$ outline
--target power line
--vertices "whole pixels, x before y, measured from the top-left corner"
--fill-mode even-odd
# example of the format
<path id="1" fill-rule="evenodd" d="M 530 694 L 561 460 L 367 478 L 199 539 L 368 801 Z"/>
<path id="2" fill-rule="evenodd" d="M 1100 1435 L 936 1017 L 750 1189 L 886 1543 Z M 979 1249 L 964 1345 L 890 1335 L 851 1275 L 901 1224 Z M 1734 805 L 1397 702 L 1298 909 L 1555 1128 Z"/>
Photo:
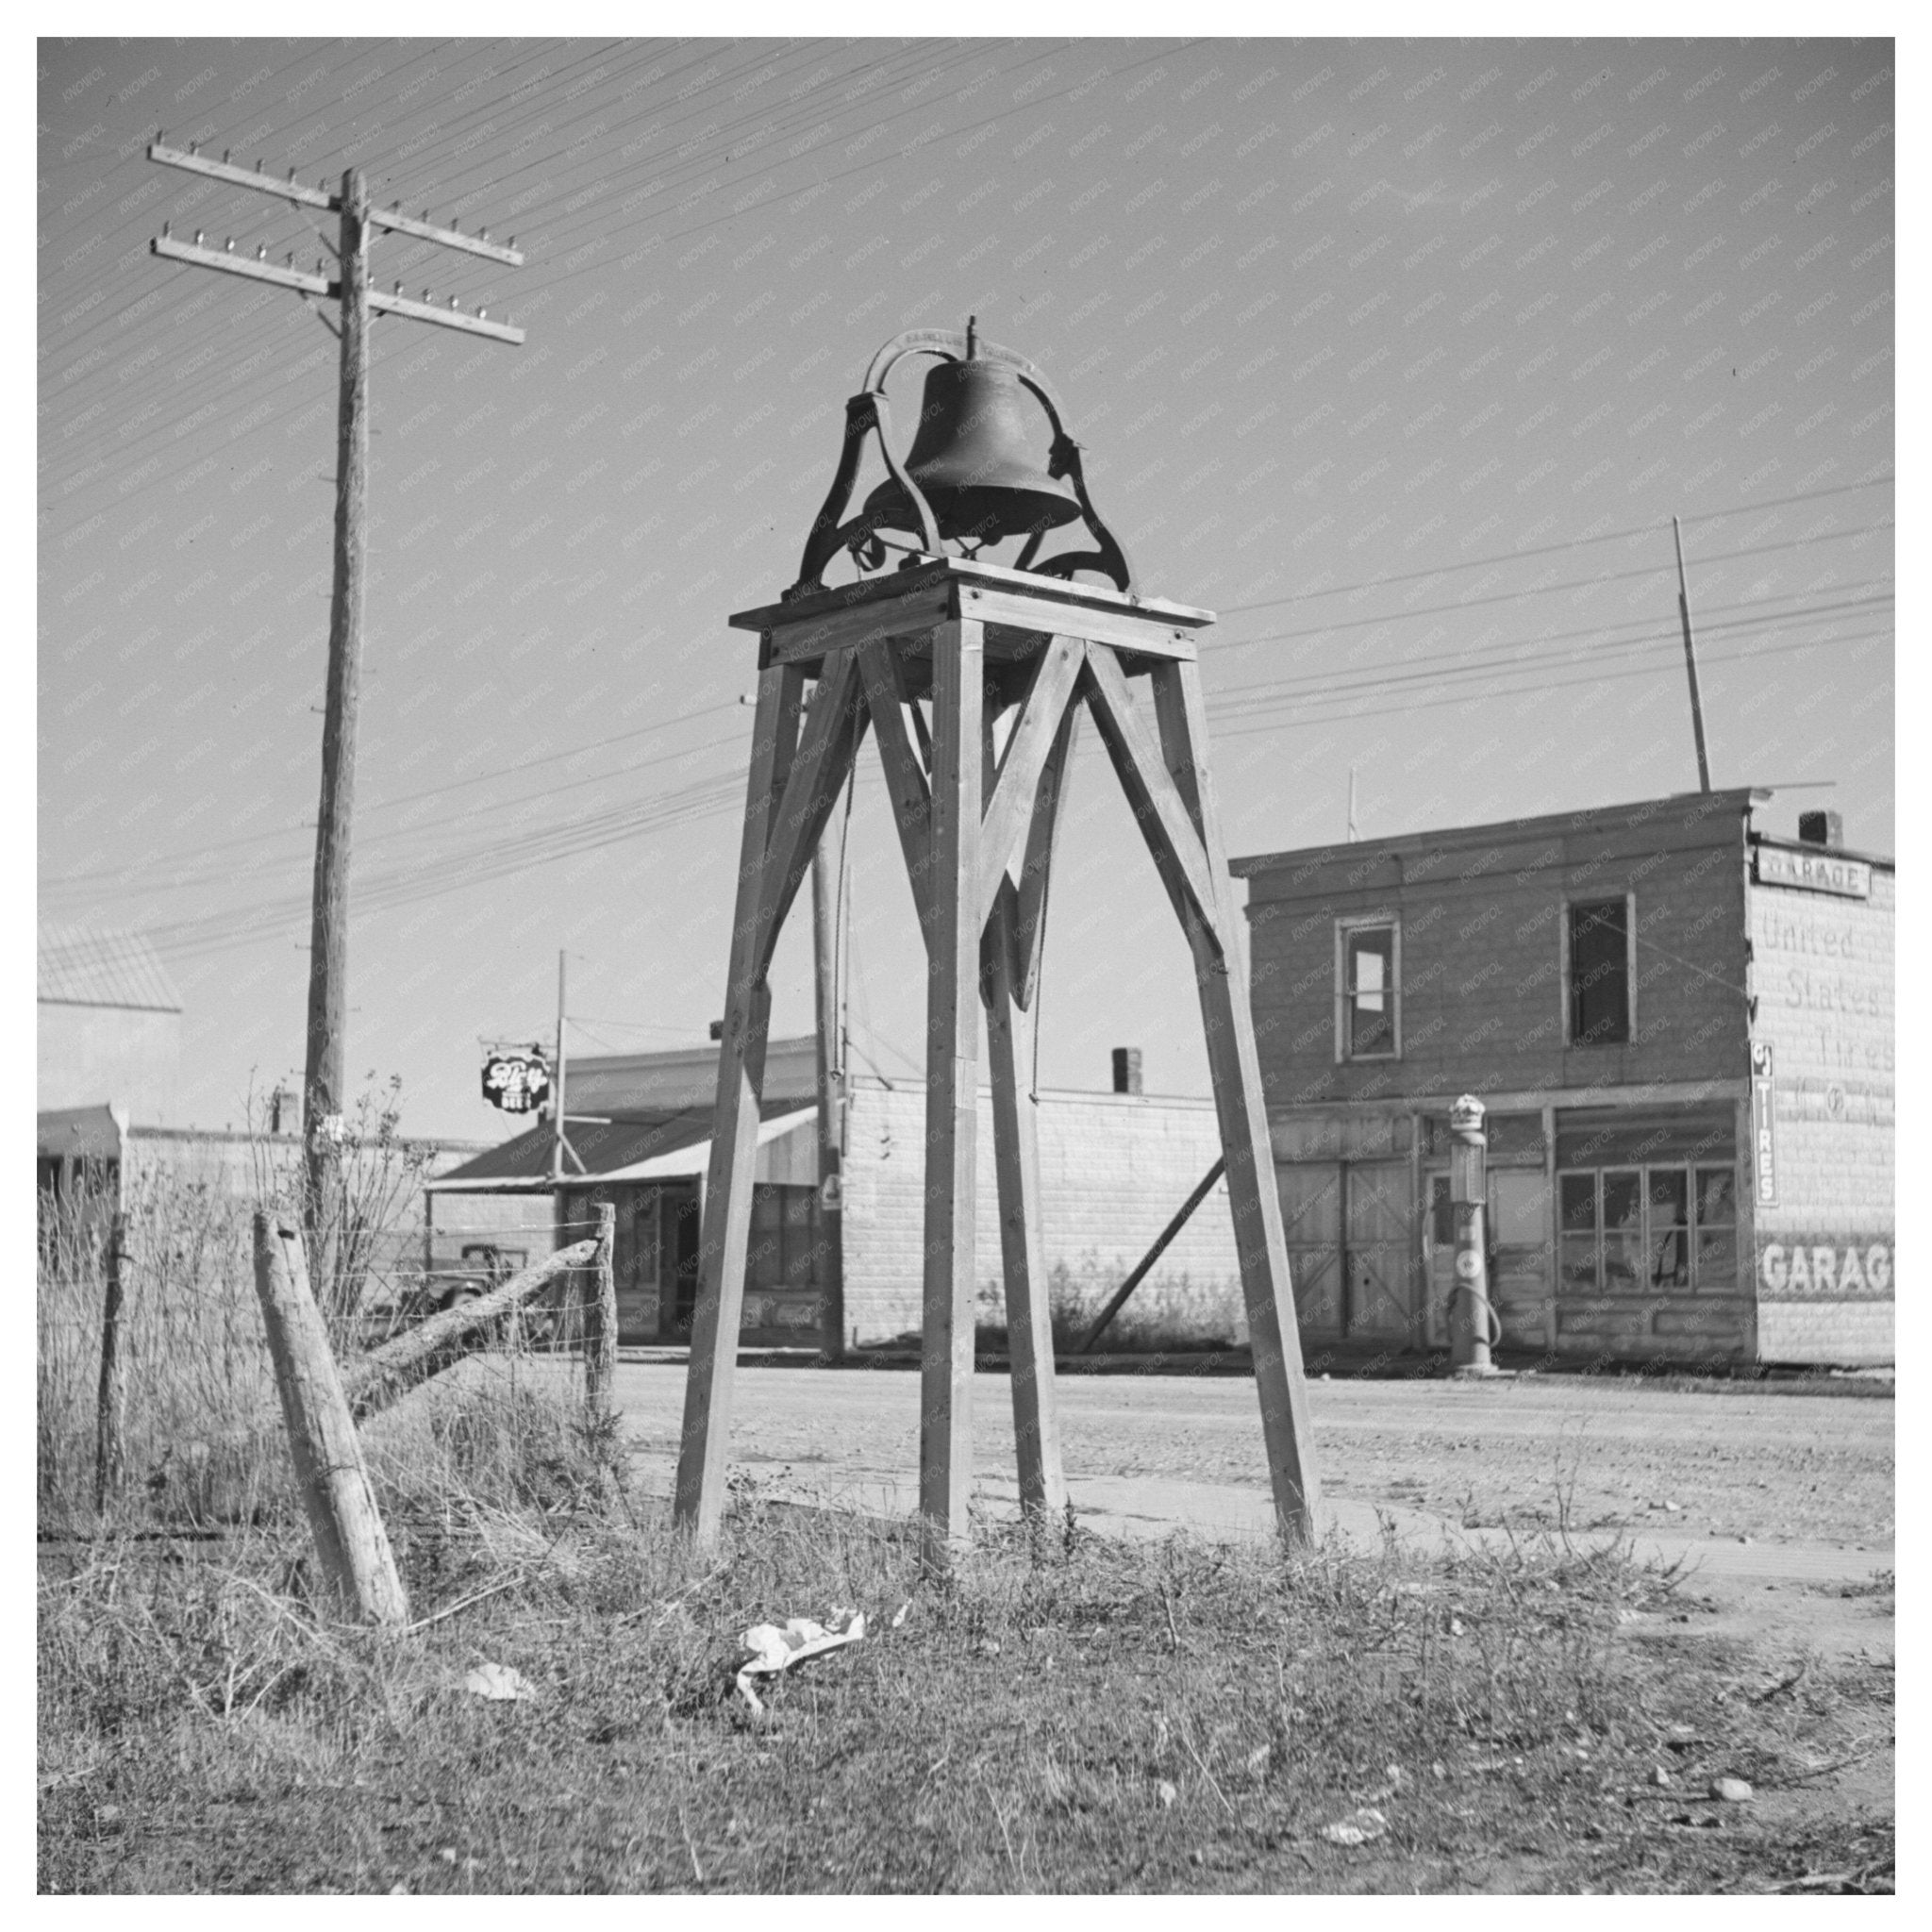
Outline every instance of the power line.
<path id="1" fill-rule="evenodd" d="M 374 803 L 362 808 L 364 813 L 374 814 L 514 774 L 579 757 L 707 716 L 742 708 L 736 701 L 695 708 L 634 729 L 500 767 L 468 777 Z M 165 856 L 92 873 L 69 874 L 47 880 L 43 884 L 65 885 L 90 880 L 117 878 L 148 872 L 164 865 L 208 857 L 215 853 L 313 829 L 312 824 L 240 836 L 181 854 Z"/>
<path id="2" fill-rule="evenodd" d="M 1259 643 L 1325 636 L 1343 630 L 1395 624 L 1415 617 L 1456 613 L 1490 605 L 1574 590 L 1591 590 L 1607 584 L 1654 576 L 1673 567 L 1667 562 L 1548 584 L 1531 584 L 1522 588 L 1443 604 L 1418 607 L 1402 611 L 1335 620 L 1313 626 L 1229 641 L 1219 648 L 1238 649 Z M 1733 551 L 1707 554 L 1697 560 L 1704 565 L 1777 554 L 1804 544 L 1842 541 L 1895 527 L 1890 522 Z"/>
<path id="3" fill-rule="evenodd" d="M 1528 660 L 1508 658 L 1508 651 L 1533 649 L 1540 644 L 1581 639 L 1598 641 L 1601 648 L 1626 648 L 1607 635 L 1618 630 L 1653 627 L 1665 620 L 1645 617 L 1500 643 L 1491 641 L 1445 652 L 1417 653 L 1414 658 L 1390 668 L 1390 676 L 1430 676 L 1438 674 L 1411 667 L 1474 659 L 1472 668 Z M 1220 688 L 1209 694 L 1216 701 L 1252 693 L 1285 690 L 1288 686 L 1330 687 L 1340 673 L 1330 670 Z M 1835 611 L 1866 608 L 1870 603 L 1890 601 L 1883 597 L 1851 600 L 1763 619 L 1728 618 L 1704 625 L 1712 632 L 1750 626 L 1757 624 L 1813 620 Z M 1788 602 L 1784 597 L 1713 608 L 1713 612 L 1758 608 L 1760 604 Z M 1676 642 L 1674 637 L 1634 640 L 1644 646 Z M 1347 670 L 1369 671 L 1369 666 L 1349 666 Z"/>
<path id="4" fill-rule="evenodd" d="M 1603 638 L 1602 626 L 1503 644 L 1488 643 L 1427 656 L 1377 673 L 1359 667 L 1257 681 L 1212 692 L 1209 702 L 1220 709 L 1238 697 L 1243 715 L 1271 708 L 1271 693 L 1274 705 L 1318 706 L 1361 692 L 1423 683 L 1441 691 L 1472 676 L 1488 677 L 1491 672 L 1551 668 L 1507 653 L 1568 637 Z M 697 718 L 737 708 L 733 704 L 702 708 L 585 745 L 545 754 L 513 766 L 384 801 L 371 810 L 391 809 L 515 772 L 571 758 Z M 1721 617 L 1718 612 L 1757 611 L 1768 605 L 1790 603 L 1794 594 L 1714 608 L 1709 629 L 1719 631 L 1765 625 L 1815 625 L 1835 611 L 1865 608 L 1876 599 L 1842 600 L 1837 604 L 1778 613 L 1774 617 Z M 148 860 L 140 864 L 58 877 L 45 882 L 54 889 L 70 889 L 96 883 L 95 891 L 137 874 L 150 874 L 168 860 Z M 288 829 L 253 835 L 176 856 L 183 863 L 213 858 L 216 854 L 249 842 L 292 836 Z M 695 756 L 735 741 L 735 734 L 700 747 L 609 773 L 593 774 L 574 784 L 599 783 L 671 758 Z M 1598 657 L 1667 647 L 1673 640 L 1652 637 L 1602 642 L 1594 654 Z M 551 827 L 539 827 L 523 837 L 533 840 L 571 835 L 579 824 L 604 825 L 611 815 L 606 813 Z M 461 816 L 377 835 L 366 842 L 376 843 L 387 838 L 410 837 L 466 821 Z M 540 792 L 498 802 L 486 809 L 498 810 L 533 803 L 545 794 Z M 155 891 L 187 889 L 209 882 L 203 876 L 175 881 Z M 1555 669 L 1583 664 L 1583 656 L 1572 653 L 1556 659 Z M 1507 687 L 1507 694 L 1541 688 L 1532 685 Z M 1625 628 L 1653 620 L 1631 620 L 1610 628 Z M 232 876 L 252 876 L 263 868 L 255 866 Z M 371 888 L 377 891 L 389 881 L 387 875 Z M 649 801 L 636 808 L 649 811 Z M 1367 675 L 1349 676 L 1357 669 Z M 493 843 L 489 852 L 503 850 Z"/>
<path id="5" fill-rule="evenodd" d="M 1645 665 L 1574 678 L 1541 681 L 1508 687 L 1491 687 L 1445 701 L 1453 705 L 1490 701 L 1639 676 L 1655 676 L 1662 667 Z M 1290 728 L 1298 724 L 1333 724 L 1407 711 L 1445 702 L 1437 697 L 1421 696 L 1405 703 L 1330 713 L 1295 716 L 1249 728 L 1216 732 L 1217 739 L 1234 738 Z M 1766 647 L 1760 650 L 1713 654 L 1707 662 L 1726 662 L 1890 638 L 1890 631 L 1873 631 Z"/>
<path id="6" fill-rule="evenodd" d="M 1346 584 L 1313 588 L 1243 605 L 1224 607 L 1218 614 L 1224 617 L 1321 596 L 1341 595 L 1442 575 L 1451 573 L 1559 553 L 1598 543 L 1661 534 L 1664 525 L 1637 525 L 1595 536 L 1566 540 L 1555 544 L 1491 555 Z M 1894 473 L 1887 474 L 1847 484 L 1684 517 L 1686 523 L 1707 522 L 1824 498 L 1894 482 Z"/>

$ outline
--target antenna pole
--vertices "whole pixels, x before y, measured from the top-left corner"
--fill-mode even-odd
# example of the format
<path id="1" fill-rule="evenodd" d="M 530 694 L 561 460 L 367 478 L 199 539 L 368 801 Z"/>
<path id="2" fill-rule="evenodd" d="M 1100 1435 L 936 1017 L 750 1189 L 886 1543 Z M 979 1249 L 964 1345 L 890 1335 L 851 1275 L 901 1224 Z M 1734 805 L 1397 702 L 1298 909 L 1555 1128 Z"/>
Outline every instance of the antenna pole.
<path id="1" fill-rule="evenodd" d="M 1672 518 L 1679 583 L 1679 604 L 1701 791 L 1707 794 L 1712 791 L 1709 772 L 1690 609 L 1689 602 L 1679 520 L 1674 514 Z"/>

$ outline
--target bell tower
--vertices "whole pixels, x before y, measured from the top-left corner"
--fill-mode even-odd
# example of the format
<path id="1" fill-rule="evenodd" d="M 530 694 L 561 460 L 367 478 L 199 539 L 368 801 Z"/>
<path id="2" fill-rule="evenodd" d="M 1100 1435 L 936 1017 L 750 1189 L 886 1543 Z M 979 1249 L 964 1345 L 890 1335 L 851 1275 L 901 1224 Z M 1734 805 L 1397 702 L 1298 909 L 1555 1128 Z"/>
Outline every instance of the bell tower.
<path id="1" fill-rule="evenodd" d="M 1293 1541 L 1311 1538 L 1318 1497 L 1299 1343 L 1235 902 L 1209 777 L 1196 641 L 1211 612 L 1135 593 L 1125 552 L 1092 509 L 1075 444 L 1041 371 L 970 330 L 903 333 L 878 352 L 848 410 L 835 481 L 806 542 L 798 581 L 776 603 L 736 613 L 728 622 L 759 637 L 758 683 L 675 1502 L 676 1521 L 708 1538 L 721 1523 L 770 1002 L 767 975 L 781 927 L 868 730 L 877 744 L 927 958 L 926 1114 L 919 1507 L 931 1557 L 966 1538 L 971 1475 L 979 1008 L 985 1011 L 1022 1508 L 1050 1516 L 1064 1508 L 1030 1069 L 1047 890 L 1074 739 L 1081 714 L 1091 716 L 1191 948 L 1215 1093 L 1277 1525 Z M 885 378 L 898 359 L 933 354 L 918 431 L 903 463 L 892 448 Z M 888 477 L 847 517 L 866 439 L 876 439 Z M 1095 547 L 1039 557 L 1046 535 L 1078 520 Z M 859 580 L 827 589 L 823 573 L 842 549 L 852 555 Z M 1044 463 L 1034 452 L 1029 396 L 1052 428 Z M 980 554 L 1008 537 L 1023 542 L 1009 566 Z"/>

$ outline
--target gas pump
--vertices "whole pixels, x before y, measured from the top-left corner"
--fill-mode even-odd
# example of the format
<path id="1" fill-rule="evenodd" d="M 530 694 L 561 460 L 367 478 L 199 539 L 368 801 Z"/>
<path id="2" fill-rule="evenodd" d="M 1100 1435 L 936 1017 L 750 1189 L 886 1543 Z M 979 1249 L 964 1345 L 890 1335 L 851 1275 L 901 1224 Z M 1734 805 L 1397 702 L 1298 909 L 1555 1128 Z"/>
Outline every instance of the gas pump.
<path id="1" fill-rule="evenodd" d="M 1487 1260 L 1487 1140 L 1484 1105 L 1471 1094 L 1457 1099 L 1450 1109 L 1450 1196 L 1456 1229 L 1455 1283 L 1450 1301 L 1449 1321 L 1453 1373 L 1462 1377 L 1483 1377 L 1500 1374 L 1491 1361 L 1491 1347 L 1501 1339 L 1501 1325 L 1490 1299 Z"/>

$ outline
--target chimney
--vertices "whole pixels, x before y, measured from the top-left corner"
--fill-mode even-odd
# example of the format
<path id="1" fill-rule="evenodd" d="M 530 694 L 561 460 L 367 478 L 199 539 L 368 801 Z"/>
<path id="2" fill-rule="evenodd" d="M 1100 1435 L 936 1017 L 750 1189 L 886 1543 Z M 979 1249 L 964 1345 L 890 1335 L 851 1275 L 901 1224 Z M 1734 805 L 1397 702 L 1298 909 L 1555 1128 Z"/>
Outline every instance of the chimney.
<path id="1" fill-rule="evenodd" d="M 1112 1081 L 1114 1093 L 1140 1095 L 1142 1091 L 1142 1058 L 1141 1049 L 1132 1047 L 1117 1047 L 1112 1050 Z"/>
<path id="2" fill-rule="evenodd" d="M 1837 810 L 1816 809 L 1800 813 L 1797 834 L 1802 841 L 1829 850 L 1841 850 L 1843 845 L 1842 818 Z"/>

